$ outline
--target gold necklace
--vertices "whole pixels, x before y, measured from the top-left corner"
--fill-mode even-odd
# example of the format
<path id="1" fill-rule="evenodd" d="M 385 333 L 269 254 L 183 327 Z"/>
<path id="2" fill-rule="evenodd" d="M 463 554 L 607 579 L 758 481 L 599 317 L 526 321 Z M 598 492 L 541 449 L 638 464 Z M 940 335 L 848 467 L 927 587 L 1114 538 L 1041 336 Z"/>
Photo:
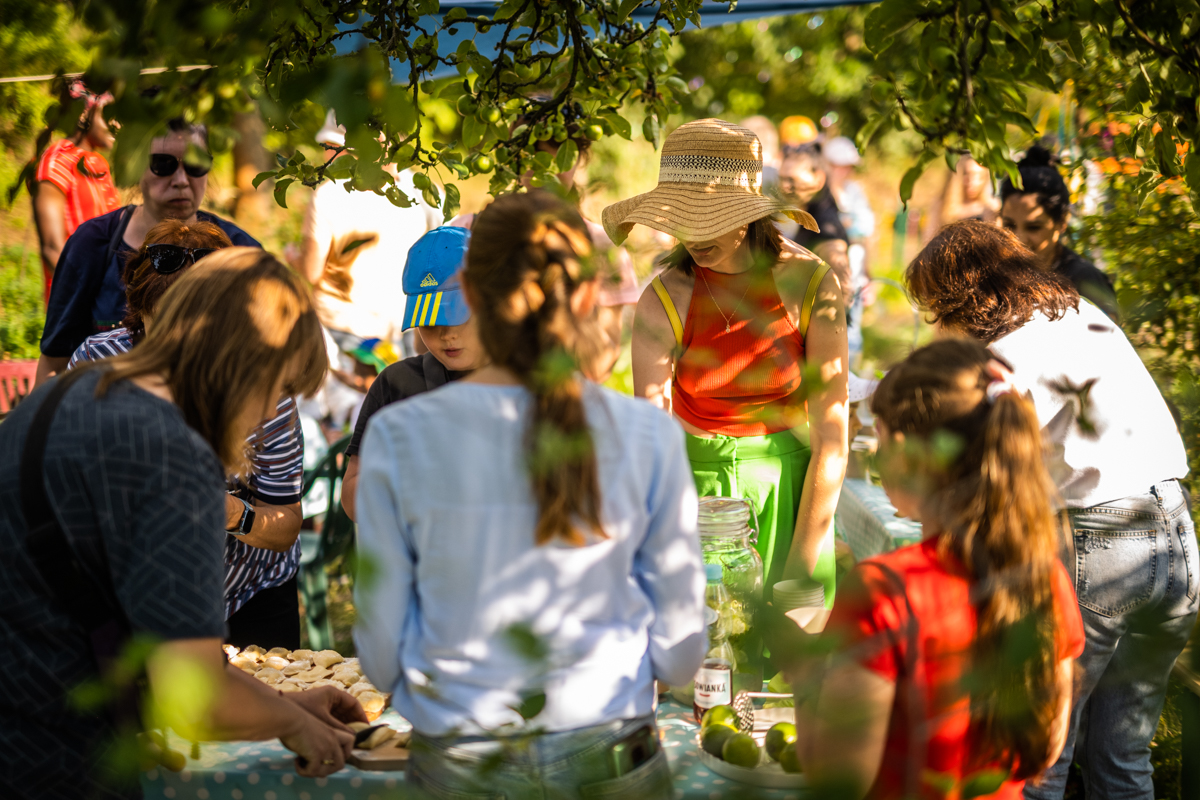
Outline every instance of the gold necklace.
<path id="1" fill-rule="evenodd" d="M 751 281 L 748 282 L 743 294 L 728 317 L 722 311 L 702 271 L 698 272 L 714 304 L 714 306 L 725 322 L 725 333 L 731 333 L 731 323 L 746 295 Z"/>

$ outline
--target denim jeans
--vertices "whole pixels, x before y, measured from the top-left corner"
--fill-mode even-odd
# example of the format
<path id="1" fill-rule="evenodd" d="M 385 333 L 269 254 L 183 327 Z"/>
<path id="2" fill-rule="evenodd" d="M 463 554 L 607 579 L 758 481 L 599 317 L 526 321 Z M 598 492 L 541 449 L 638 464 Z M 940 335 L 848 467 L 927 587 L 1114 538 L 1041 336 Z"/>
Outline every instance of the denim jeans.
<path id="1" fill-rule="evenodd" d="M 647 800 L 673 800 L 672 780 L 665 752 L 660 746 L 654 756 L 623 776 L 613 778 L 610 763 L 610 748 L 645 725 L 656 731 L 652 715 L 571 731 L 533 736 L 528 739 L 434 738 L 414 733 L 407 770 L 407 781 L 418 790 L 418 795 L 438 800 L 580 800 L 607 798 L 643 798 Z"/>
<path id="2" fill-rule="evenodd" d="M 1164 703 L 1170 670 L 1189 637 L 1198 609 L 1198 556 L 1194 527 L 1177 480 L 1156 484 L 1148 493 L 1068 513 L 1073 534 L 1075 583 L 1086 634 L 1086 647 L 1075 669 L 1076 697 L 1067 744 L 1058 762 L 1045 773 L 1040 784 L 1026 784 L 1025 800 L 1058 800 L 1063 796 L 1068 770 L 1073 760 L 1080 764 L 1088 800 L 1154 800 L 1150 747 Z"/>

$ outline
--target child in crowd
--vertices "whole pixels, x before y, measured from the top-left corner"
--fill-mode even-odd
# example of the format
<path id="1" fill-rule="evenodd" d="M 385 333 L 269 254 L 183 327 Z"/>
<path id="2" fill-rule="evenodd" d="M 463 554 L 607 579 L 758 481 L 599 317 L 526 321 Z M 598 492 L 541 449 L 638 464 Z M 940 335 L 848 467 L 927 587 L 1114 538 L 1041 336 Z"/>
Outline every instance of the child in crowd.
<path id="1" fill-rule="evenodd" d="M 890 499 L 903 515 L 922 521 L 925 541 L 862 561 L 843 582 L 827 630 L 838 653 L 822 677 L 792 671 L 797 697 L 798 759 L 815 786 L 836 786 L 844 797 L 884 800 L 956 796 L 953 790 L 985 772 L 997 773 L 991 798 L 1019 800 L 1024 783 L 1055 762 L 1066 741 L 1071 706 L 1072 662 L 1083 651 L 1084 633 L 1070 578 L 1059 559 L 1060 537 L 1050 500 L 1055 488 L 1044 465 L 1038 420 L 1031 404 L 1011 388 L 1011 374 L 977 342 L 947 339 L 916 351 L 883 378 L 871 401 L 880 440 L 879 468 Z"/>
<path id="2" fill-rule="evenodd" d="M 475 322 L 462 294 L 458 274 L 464 262 L 470 235 L 466 228 L 443 226 L 426 233 L 409 250 L 401 282 L 407 298 L 403 330 L 416 329 L 428 352 L 399 361 L 385 368 L 370 386 L 358 417 L 353 436 L 345 451 L 348 462 L 342 489 L 342 507 L 351 519 L 357 518 L 356 493 L 359 474 L 359 450 L 369 419 L 385 406 L 434 389 L 462 378 L 488 362 L 479 340 Z"/>

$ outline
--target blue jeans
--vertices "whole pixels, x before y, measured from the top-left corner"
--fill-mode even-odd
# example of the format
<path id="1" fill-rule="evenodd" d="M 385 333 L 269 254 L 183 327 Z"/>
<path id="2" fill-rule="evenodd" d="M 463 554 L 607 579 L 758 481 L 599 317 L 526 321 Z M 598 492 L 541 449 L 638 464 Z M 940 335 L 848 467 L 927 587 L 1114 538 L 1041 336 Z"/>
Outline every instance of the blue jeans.
<path id="1" fill-rule="evenodd" d="M 418 789 L 418 795 L 440 800 L 586 800 L 592 798 L 644 798 L 648 800 L 672 800 L 674 793 L 666 755 L 660 744 L 654 756 L 623 776 L 613 778 L 610 755 L 612 747 L 645 725 L 650 727 L 658 741 L 653 715 L 564 732 L 538 735 L 523 741 L 519 739 L 485 739 L 481 737 L 441 738 L 426 737 L 414 732 L 407 772 L 408 783 Z"/>
<path id="2" fill-rule="evenodd" d="M 1025 800 L 1059 800 L 1063 796 L 1068 770 L 1073 759 L 1080 764 L 1088 800 L 1154 800 L 1150 747 L 1164 703 L 1170 670 L 1189 637 L 1198 609 L 1198 557 L 1195 530 L 1177 480 L 1156 484 L 1148 493 L 1068 513 L 1073 534 L 1075 583 L 1086 634 L 1086 647 L 1075 668 L 1076 697 L 1068 740 L 1062 755 L 1038 785 L 1026 784 Z"/>

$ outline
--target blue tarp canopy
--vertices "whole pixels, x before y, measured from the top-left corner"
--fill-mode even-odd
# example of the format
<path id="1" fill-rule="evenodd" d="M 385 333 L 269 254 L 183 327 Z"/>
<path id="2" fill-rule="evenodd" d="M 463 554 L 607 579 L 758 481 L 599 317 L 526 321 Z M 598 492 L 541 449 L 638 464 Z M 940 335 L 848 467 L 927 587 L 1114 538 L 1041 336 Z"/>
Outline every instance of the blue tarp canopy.
<path id="1" fill-rule="evenodd" d="M 871 4 L 879 0 L 843 0 L 837 3 L 826 0 L 739 0 L 735 9 L 731 13 L 727 4 L 705 0 L 701 8 L 702 23 L 704 28 L 766 17 L 810 13 L 838 7 Z M 497 26 L 485 33 L 477 33 L 472 23 L 465 22 L 457 25 L 457 32 L 453 34 L 443 30 L 438 36 L 439 51 L 444 57 L 453 54 L 462 40 L 473 38 L 479 53 L 488 58 L 492 57 L 503 33 L 503 26 Z M 441 4 L 439 15 L 423 19 L 423 27 L 430 31 L 441 24 L 441 16 L 456 8 L 464 9 L 471 17 L 484 16 L 490 17 L 501 3 L 490 0 L 480 0 L 461 2 L 448 1 Z M 364 41 L 359 35 L 340 40 L 338 48 L 339 52 L 351 52 L 362 46 Z M 645 6 L 635 10 L 630 17 L 648 24 L 655 16 L 653 7 Z M 454 68 L 441 65 L 433 73 L 432 78 L 442 78 L 459 74 Z M 405 65 L 393 62 L 393 74 L 402 83 L 408 74 Z M 696 27 L 689 22 L 687 28 Z"/>

